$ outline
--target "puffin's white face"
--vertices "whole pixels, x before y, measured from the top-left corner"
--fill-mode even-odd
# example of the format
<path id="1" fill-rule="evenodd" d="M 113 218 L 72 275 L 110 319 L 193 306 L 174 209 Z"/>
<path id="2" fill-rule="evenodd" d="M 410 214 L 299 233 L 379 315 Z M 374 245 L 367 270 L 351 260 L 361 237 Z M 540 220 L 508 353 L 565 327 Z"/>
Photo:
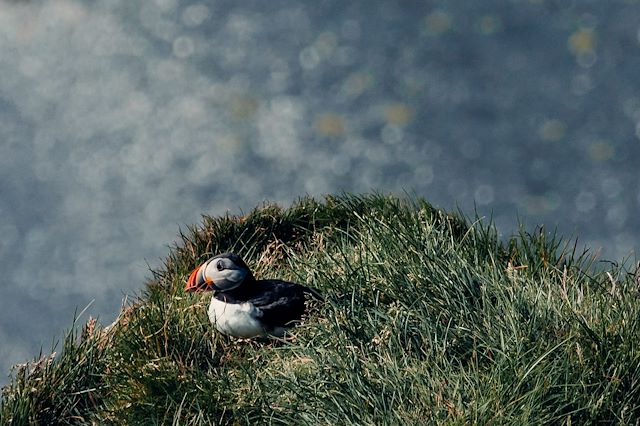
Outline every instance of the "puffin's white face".
<path id="1" fill-rule="evenodd" d="M 238 286 L 246 277 L 249 271 L 245 268 L 235 264 L 230 258 L 212 258 L 204 264 L 203 273 L 206 282 L 212 281 L 215 289 L 222 291 L 229 290 Z"/>
<path id="2" fill-rule="evenodd" d="M 192 272 L 187 284 L 186 289 L 188 291 L 206 290 L 227 291 L 237 288 L 248 277 L 250 273 L 246 265 L 237 255 L 229 254 L 224 254 L 211 258 Z"/>

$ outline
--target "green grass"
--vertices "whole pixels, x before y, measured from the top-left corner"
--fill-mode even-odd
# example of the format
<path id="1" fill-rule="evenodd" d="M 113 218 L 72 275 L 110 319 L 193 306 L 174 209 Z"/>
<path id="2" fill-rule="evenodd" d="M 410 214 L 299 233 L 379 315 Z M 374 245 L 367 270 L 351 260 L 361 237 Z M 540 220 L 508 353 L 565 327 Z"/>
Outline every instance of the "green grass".
<path id="1" fill-rule="evenodd" d="M 136 301 L 125 307 L 115 325 L 106 330 L 91 322 L 79 333 L 71 330 L 55 360 L 46 357 L 13 370 L 12 382 L 3 390 L 0 417 L 1 424 L 310 424 L 590 424 L 601 423 L 636 424 L 640 423 L 640 274 L 638 267 L 598 266 L 590 254 L 540 229 L 500 241 L 492 225 L 477 221 L 472 224 L 457 215 L 443 213 L 421 200 L 403 200 L 391 197 L 341 195 L 319 201 L 304 199 L 287 209 L 266 205 L 243 217 L 203 218 L 202 225 L 188 228 Z M 210 255 L 231 250 L 241 254 L 259 277 L 279 277 L 320 288 L 326 298 L 286 340 L 239 341 L 216 334 L 205 317 L 209 295 L 186 295 L 182 288 L 190 270 Z"/>

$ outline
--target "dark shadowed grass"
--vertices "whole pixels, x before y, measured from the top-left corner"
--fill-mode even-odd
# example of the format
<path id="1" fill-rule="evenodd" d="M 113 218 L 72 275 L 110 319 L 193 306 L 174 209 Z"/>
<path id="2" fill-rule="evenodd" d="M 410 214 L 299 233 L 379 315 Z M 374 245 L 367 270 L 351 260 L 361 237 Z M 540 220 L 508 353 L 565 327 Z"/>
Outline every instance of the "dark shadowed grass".
<path id="1" fill-rule="evenodd" d="M 619 267 L 595 268 L 591 255 L 540 229 L 500 242 L 493 227 L 480 221 L 470 224 L 457 216 L 443 213 L 422 202 L 385 197 L 344 195 L 319 202 L 306 198 L 287 210 L 267 205 L 243 217 L 204 218 L 202 226 L 189 228 L 137 301 L 124 308 L 117 322 L 106 330 L 90 325 L 78 336 L 70 332 L 56 361 L 44 360 L 15 370 L 12 383 L 4 389 L 0 414 L 3 423 L 192 424 L 240 423 L 315 424 L 582 424 L 605 423 L 637 424 L 640 418 L 640 301 L 640 272 Z M 284 340 L 240 341 L 215 334 L 205 314 L 210 295 L 186 295 L 182 289 L 189 272 L 209 255 L 231 250 L 243 255 L 258 277 L 279 277 L 319 288 L 327 298 Z"/>

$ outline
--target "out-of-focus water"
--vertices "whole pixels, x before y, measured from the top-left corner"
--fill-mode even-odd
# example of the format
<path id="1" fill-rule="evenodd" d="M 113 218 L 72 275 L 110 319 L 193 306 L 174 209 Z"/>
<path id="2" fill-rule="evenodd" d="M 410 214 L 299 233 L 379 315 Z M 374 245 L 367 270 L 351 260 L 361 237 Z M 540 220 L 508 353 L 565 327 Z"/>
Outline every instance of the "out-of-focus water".
<path id="1" fill-rule="evenodd" d="M 319 195 L 337 191 L 410 191 L 448 210 L 458 207 L 472 216 L 475 202 L 480 214 L 491 214 L 504 235 L 514 231 L 519 216 L 530 228 L 543 223 L 601 252 L 603 258 L 619 260 L 639 247 L 640 61 L 640 4 L 636 1 L 402 1 L 239 2 L 224 0 L 199 2 L 168 0 L 91 2 L 47 0 L 0 4 L 0 384 L 12 364 L 30 359 L 71 324 L 74 310 L 94 301 L 88 312 L 106 322 L 114 319 L 122 297 L 142 287 L 149 263 L 153 268 L 167 252 L 181 225 L 198 222 L 201 214 L 246 211 L 267 198 L 286 204 L 303 194 Z"/>

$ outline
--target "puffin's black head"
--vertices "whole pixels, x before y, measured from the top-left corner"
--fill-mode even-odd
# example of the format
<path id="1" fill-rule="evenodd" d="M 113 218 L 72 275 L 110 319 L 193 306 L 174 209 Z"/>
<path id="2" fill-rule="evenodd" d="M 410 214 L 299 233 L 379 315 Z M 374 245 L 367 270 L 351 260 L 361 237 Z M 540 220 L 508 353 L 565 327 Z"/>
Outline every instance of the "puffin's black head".
<path id="1" fill-rule="evenodd" d="M 237 288 L 247 281 L 253 279 L 253 276 L 245 262 L 237 255 L 233 253 L 224 253 L 211 258 L 201 265 L 192 271 L 185 288 L 186 291 L 213 290 L 220 292 L 230 291 Z"/>

